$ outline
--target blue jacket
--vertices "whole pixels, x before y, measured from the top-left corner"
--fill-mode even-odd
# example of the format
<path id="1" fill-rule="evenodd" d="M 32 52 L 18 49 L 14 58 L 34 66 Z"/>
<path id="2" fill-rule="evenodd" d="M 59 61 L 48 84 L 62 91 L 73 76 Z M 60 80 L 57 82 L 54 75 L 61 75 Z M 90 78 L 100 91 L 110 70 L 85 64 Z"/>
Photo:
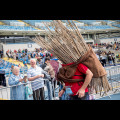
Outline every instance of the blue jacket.
<path id="1" fill-rule="evenodd" d="M 8 80 L 8 83 L 10 87 L 11 85 L 10 92 L 10 100 L 25 100 L 25 85 L 21 84 L 21 82 L 19 82 L 19 78 L 20 79 L 24 77 L 20 74 L 21 75 L 17 76 L 13 74 L 12 73 Z M 17 86 L 12 86 L 15 85 Z"/>

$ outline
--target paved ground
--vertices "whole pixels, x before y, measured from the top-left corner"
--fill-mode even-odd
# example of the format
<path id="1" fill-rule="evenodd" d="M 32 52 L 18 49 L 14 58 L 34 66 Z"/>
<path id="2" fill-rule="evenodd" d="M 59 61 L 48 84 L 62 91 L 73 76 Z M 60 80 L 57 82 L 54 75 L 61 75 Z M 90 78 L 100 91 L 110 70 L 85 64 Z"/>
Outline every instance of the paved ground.
<path id="1" fill-rule="evenodd" d="M 106 96 L 101 97 L 95 100 L 120 100 L 120 90 L 119 92 L 115 92 L 117 93 L 110 94 Z"/>

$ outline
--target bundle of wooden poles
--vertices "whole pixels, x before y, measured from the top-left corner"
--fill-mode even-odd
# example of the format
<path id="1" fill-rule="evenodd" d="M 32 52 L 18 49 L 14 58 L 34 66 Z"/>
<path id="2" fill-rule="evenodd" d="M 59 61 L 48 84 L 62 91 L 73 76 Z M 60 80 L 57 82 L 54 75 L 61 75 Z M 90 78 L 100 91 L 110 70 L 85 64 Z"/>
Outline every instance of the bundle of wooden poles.
<path id="1" fill-rule="evenodd" d="M 54 30 L 53 32 L 45 22 L 44 24 L 49 31 L 50 32 L 46 31 L 48 38 L 47 36 L 47 40 L 46 40 L 39 35 L 40 36 L 36 36 L 36 38 L 32 40 L 34 41 L 40 45 L 40 46 L 45 48 L 49 50 L 51 52 L 57 57 L 65 64 L 72 62 L 75 62 L 87 52 L 89 48 L 86 44 L 82 36 L 78 30 L 78 29 L 74 23 L 73 21 L 69 21 L 69 19 L 66 23 L 72 28 L 69 30 L 67 29 L 60 20 L 54 20 L 51 22 L 51 26 L 52 26 Z"/>
<path id="2" fill-rule="evenodd" d="M 69 28 L 69 29 L 65 26 L 64 25 L 62 21 L 58 20 L 52 20 L 49 27 L 45 22 L 44 25 L 46 26 L 47 30 L 46 29 L 47 37 L 46 39 L 45 39 L 39 35 L 37 36 L 33 39 L 32 40 L 38 44 L 43 48 L 45 48 L 49 51 L 61 61 L 62 61 L 63 64 L 67 64 L 69 63 L 76 62 L 79 60 L 89 68 L 94 74 L 94 76 L 90 84 L 91 88 L 94 88 L 96 92 L 96 94 L 99 90 L 101 94 L 102 88 L 106 92 L 110 90 L 111 88 L 109 84 L 106 76 L 106 72 L 104 68 L 103 68 L 101 64 L 92 50 L 86 43 L 80 32 L 78 28 L 72 20 L 66 20 L 66 24 Z M 84 58 L 88 55 L 89 54 L 88 58 Z M 51 26 L 52 28 L 54 30 L 51 30 Z M 90 62 L 90 66 L 89 64 Z"/>

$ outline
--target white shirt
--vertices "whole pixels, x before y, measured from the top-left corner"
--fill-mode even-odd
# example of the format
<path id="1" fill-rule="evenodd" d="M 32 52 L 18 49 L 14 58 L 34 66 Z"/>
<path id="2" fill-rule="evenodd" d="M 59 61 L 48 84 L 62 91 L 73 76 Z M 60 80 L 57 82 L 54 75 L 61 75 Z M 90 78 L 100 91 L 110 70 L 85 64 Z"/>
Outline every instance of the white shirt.
<path id="1" fill-rule="evenodd" d="M 35 67 L 37 68 L 32 68 L 32 67 L 28 70 L 27 74 L 28 78 L 33 77 L 37 75 L 43 74 L 44 73 L 43 69 L 37 66 Z M 33 91 L 38 89 L 44 87 L 44 79 L 40 77 L 41 78 L 38 78 L 32 81 L 31 84 Z"/>

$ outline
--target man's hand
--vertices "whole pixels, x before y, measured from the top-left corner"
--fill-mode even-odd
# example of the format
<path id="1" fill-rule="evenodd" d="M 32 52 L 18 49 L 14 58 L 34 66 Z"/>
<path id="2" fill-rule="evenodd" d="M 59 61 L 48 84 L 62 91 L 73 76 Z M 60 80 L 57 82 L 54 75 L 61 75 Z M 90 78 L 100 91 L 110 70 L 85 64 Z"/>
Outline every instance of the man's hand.
<path id="1" fill-rule="evenodd" d="M 62 90 L 58 93 L 59 98 L 60 97 L 64 94 L 64 92 L 66 91 Z"/>
<path id="2" fill-rule="evenodd" d="M 85 96 L 85 90 L 83 89 L 79 89 L 77 93 L 75 94 L 78 95 L 79 98 L 81 98 Z"/>
<path id="3" fill-rule="evenodd" d="M 19 79 L 19 82 L 23 82 L 25 80 L 23 79 Z"/>
<path id="4" fill-rule="evenodd" d="M 42 79 L 44 76 L 44 74 L 41 74 L 37 75 L 33 77 L 28 78 L 28 81 L 32 81 L 41 77 Z"/>
<path id="5" fill-rule="evenodd" d="M 45 74 L 41 74 L 36 76 L 39 78 L 42 77 L 43 79 L 44 75 Z"/>
<path id="6" fill-rule="evenodd" d="M 24 78 L 24 82 L 27 82 L 27 76 L 24 76 L 23 80 Z"/>
<path id="7" fill-rule="evenodd" d="M 89 84 L 93 76 L 93 74 L 89 69 L 86 71 L 86 75 L 85 80 L 82 86 L 78 91 L 76 95 L 78 95 L 79 98 L 80 96 L 80 98 L 85 96 L 85 90 Z"/>

